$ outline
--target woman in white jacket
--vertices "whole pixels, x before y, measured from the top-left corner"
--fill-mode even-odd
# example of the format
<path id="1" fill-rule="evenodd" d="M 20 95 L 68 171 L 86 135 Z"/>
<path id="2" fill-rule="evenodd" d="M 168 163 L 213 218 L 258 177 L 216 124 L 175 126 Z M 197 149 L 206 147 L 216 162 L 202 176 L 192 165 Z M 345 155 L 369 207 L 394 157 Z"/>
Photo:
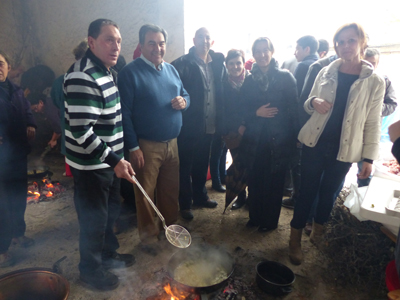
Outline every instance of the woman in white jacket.
<path id="1" fill-rule="evenodd" d="M 384 80 L 375 74 L 372 65 L 362 59 L 367 43 L 366 35 L 362 27 L 356 23 L 350 23 L 343 26 L 338 29 L 333 38 L 335 50 L 340 58 L 321 70 L 316 79 L 308 99 L 304 104 L 304 108 L 311 116 L 300 132 L 298 138 L 303 145 L 301 164 L 301 184 L 299 198 L 295 206 L 293 218 L 291 222 L 291 231 L 289 247 L 289 256 L 293 264 L 300 264 L 303 258 L 301 247 L 301 236 L 314 200 L 319 192 L 319 200 L 310 241 L 317 244 L 323 234 L 323 225 L 328 219 L 331 211 L 335 193 L 344 179 L 353 162 L 363 161 L 362 171 L 358 175 L 360 179 L 368 177 L 371 173 L 373 160 L 377 158 L 380 135 L 380 118 L 384 93 Z"/>

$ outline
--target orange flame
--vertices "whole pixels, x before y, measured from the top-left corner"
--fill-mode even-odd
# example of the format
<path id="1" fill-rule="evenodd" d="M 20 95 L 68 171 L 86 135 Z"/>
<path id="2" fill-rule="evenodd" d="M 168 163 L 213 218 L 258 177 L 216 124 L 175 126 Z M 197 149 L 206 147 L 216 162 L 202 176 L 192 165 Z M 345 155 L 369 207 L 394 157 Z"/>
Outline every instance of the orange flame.
<path id="1" fill-rule="evenodd" d="M 170 300 L 180 300 L 185 299 L 185 296 L 181 295 L 174 295 L 174 294 L 171 287 L 169 283 L 166 284 L 168 285 L 164 286 L 164 288 L 165 292 L 169 295 L 171 296 Z"/>

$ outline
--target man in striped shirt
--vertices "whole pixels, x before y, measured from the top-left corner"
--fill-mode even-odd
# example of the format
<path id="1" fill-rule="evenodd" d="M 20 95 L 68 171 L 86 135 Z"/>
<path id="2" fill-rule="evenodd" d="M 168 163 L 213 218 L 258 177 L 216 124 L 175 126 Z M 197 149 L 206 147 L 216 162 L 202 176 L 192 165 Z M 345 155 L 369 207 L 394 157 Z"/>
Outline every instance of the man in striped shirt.
<path id="1" fill-rule="evenodd" d="M 121 111 L 119 94 L 115 80 L 116 76 L 110 68 L 116 64 L 121 46 L 121 36 L 117 24 L 110 20 L 104 19 L 97 19 L 90 24 L 88 32 L 88 42 L 89 48 L 83 58 L 71 66 L 64 79 L 65 106 L 65 133 L 66 161 L 71 167 L 71 171 L 74 177 L 74 200 L 80 226 L 80 236 L 79 240 L 80 256 L 79 268 L 81 281 L 99 289 L 107 290 L 116 288 L 119 283 L 118 277 L 107 270 L 111 268 L 128 267 L 134 263 L 134 257 L 129 254 L 119 254 L 115 251 L 119 246 L 118 241 L 113 231 L 113 225 L 119 214 L 120 204 L 119 192 L 120 178 L 124 178 L 133 183 L 132 176 L 134 172 L 129 162 L 123 160 L 123 136 Z"/>

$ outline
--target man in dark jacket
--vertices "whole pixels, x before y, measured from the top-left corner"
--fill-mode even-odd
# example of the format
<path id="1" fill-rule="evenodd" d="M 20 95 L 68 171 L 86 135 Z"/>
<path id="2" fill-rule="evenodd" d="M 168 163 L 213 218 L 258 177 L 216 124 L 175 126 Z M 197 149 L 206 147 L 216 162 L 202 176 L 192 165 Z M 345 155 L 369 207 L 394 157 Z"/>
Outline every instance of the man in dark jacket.
<path id="1" fill-rule="evenodd" d="M 300 38 L 297 43 L 296 49 L 294 54 L 296 58 L 299 63 L 294 73 L 297 82 L 298 96 L 300 96 L 303 87 L 304 81 L 310 65 L 319 59 L 317 52 L 319 44 L 315 37 L 308 35 Z"/>
<path id="2" fill-rule="evenodd" d="M 11 69 L 11 63 L 9 58 L 5 53 L 0 50 L 0 167 L 0 268 L 13 265 L 14 261 L 12 256 L 7 252 L 12 240 L 14 244 L 26 247 L 33 245 L 33 240 L 25 236 L 26 225 L 24 220 L 24 216 L 26 207 L 27 185 L 27 155 L 30 150 L 29 140 L 33 139 L 35 135 L 36 124 L 32 115 L 29 103 L 25 98 L 22 89 L 13 84 L 8 78 L 8 73 Z"/>
<path id="3" fill-rule="evenodd" d="M 307 73 L 310 66 L 312 64 L 319 59 L 317 52 L 319 44 L 315 37 L 308 35 L 300 38 L 297 42 L 296 49 L 294 54 L 296 58 L 299 63 L 294 73 L 295 78 L 297 83 L 298 96 L 300 96 Z M 293 184 L 293 192 L 291 197 L 282 201 L 282 206 L 289 208 L 294 208 L 294 204 L 299 193 L 300 181 L 300 161 L 294 165 L 290 166 L 290 172 L 290 177 Z M 299 158 L 301 149 L 299 147 L 298 149 Z M 288 172 L 286 177 L 288 179 Z"/>
<path id="4" fill-rule="evenodd" d="M 194 205 L 210 208 L 216 207 L 217 203 L 209 198 L 205 186 L 207 174 L 211 143 L 214 134 L 221 131 L 223 99 L 222 83 L 226 73 L 223 54 L 209 50 L 213 44 L 209 31 L 204 27 L 196 31 L 193 41 L 194 45 L 187 54 L 171 63 L 177 70 L 183 83 L 184 87 L 191 97 L 191 106 L 183 114 L 183 125 L 178 140 L 178 144 L 180 164 L 180 190 L 179 197 L 180 211 L 183 218 L 189 220 L 194 219 L 191 211 L 192 199 Z"/>

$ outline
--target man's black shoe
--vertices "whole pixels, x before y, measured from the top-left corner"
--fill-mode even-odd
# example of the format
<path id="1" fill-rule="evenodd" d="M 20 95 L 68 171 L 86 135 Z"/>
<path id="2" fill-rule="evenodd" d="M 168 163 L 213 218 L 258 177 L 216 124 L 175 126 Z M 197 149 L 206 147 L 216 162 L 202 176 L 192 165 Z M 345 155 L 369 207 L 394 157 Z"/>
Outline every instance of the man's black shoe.
<path id="1" fill-rule="evenodd" d="M 188 220 L 192 220 L 194 217 L 192 212 L 189 208 L 189 210 L 181 210 L 180 213 L 183 219 Z"/>
<path id="2" fill-rule="evenodd" d="M 216 190 L 215 191 L 223 193 L 226 192 L 226 188 L 220 184 L 218 185 L 212 185 L 212 189 Z"/>
<path id="3" fill-rule="evenodd" d="M 112 256 L 107 258 L 103 258 L 103 259 L 102 263 L 105 268 L 126 268 L 132 266 L 135 262 L 135 258 L 133 255 L 129 254 L 120 254 L 115 252 Z"/>
<path id="4" fill-rule="evenodd" d="M 282 202 L 282 206 L 290 209 L 294 209 L 294 208 L 296 201 L 294 198 L 286 198 L 288 199 L 283 199 Z"/>
<path id="5" fill-rule="evenodd" d="M 219 204 L 216 201 L 212 200 L 209 198 L 205 201 L 199 202 L 194 202 L 193 205 L 196 206 L 208 208 L 214 208 Z"/>
<path id="6" fill-rule="evenodd" d="M 235 210 L 239 209 L 245 205 L 246 203 L 246 199 L 247 198 L 243 197 L 238 196 L 238 198 L 233 204 L 231 210 Z"/>
<path id="7" fill-rule="evenodd" d="M 80 280 L 85 283 L 97 289 L 102 290 L 112 290 L 118 287 L 119 283 L 119 280 L 117 276 L 110 272 L 103 269 L 101 269 L 94 272 L 86 273 L 80 273 Z"/>

